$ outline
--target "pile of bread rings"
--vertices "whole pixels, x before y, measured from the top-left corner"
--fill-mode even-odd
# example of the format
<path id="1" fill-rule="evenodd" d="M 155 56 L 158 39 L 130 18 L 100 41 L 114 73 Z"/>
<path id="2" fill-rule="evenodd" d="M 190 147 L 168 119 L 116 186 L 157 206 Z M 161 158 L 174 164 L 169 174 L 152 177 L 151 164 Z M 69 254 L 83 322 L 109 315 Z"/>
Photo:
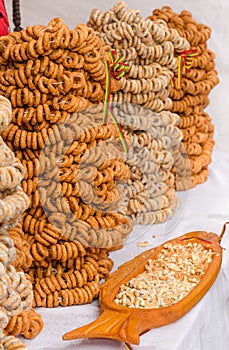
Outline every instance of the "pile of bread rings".
<path id="1" fill-rule="evenodd" d="M 193 60 L 191 71 L 184 76 L 182 89 L 178 90 L 175 86 L 171 91 L 170 96 L 173 101 L 172 111 L 179 114 L 180 118 L 179 128 L 181 129 L 183 136 L 183 145 L 188 157 L 184 158 L 176 168 L 176 186 L 177 190 L 186 190 L 206 181 L 208 177 L 208 166 L 211 161 L 211 157 L 214 144 L 213 135 L 214 127 L 209 116 L 204 110 L 209 105 L 209 94 L 219 81 L 217 73 L 215 69 L 215 55 L 207 46 L 207 42 L 211 34 L 211 30 L 208 26 L 196 22 L 189 11 L 182 11 L 180 14 L 174 13 L 170 7 L 164 7 L 160 10 L 154 10 L 150 19 L 155 20 L 161 19 L 166 22 L 169 28 L 177 30 L 180 36 L 186 39 L 190 43 L 190 47 L 197 50 L 198 55 Z"/>
<path id="2" fill-rule="evenodd" d="M 24 238 L 21 236 L 17 236 L 17 244 L 15 244 L 14 236 L 11 235 L 13 231 L 18 231 L 14 228 L 17 224 L 23 211 L 27 209 L 29 205 L 29 199 L 23 191 L 20 184 L 24 176 L 24 172 L 23 167 L 18 159 L 16 159 L 12 151 L 6 145 L 0 136 L 0 233 L 0 273 L 1 277 L 0 288 L 0 347 L 4 349 L 14 349 L 18 348 L 25 349 L 25 345 L 21 341 L 14 337 L 19 334 L 23 334 L 27 338 L 32 338 L 42 329 L 43 325 L 41 317 L 31 308 L 33 296 L 32 286 L 27 277 L 22 270 L 22 266 L 25 262 L 18 253 L 18 249 L 22 244 Z M 1 132 L 7 127 L 11 117 L 11 106 L 9 101 L 4 97 L 0 95 L 0 128 Z M 27 267 L 30 267 L 29 250 L 28 245 L 26 251 L 27 259 Z M 37 323 L 34 328 L 34 321 Z"/>
<path id="3" fill-rule="evenodd" d="M 125 160 L 129 167 L 131 176 L 126 185 L 123 194 L 124 199 L 119 212 L 125 213 L 132 218 L 134 223 L 143 225 L 160 223 L 165 221 L 172 217 L 179 204 L 174 188 L 174 177 L 171 171 L 173 163 L 172 150 L 181 138 L 180 132 L 176 126 L 179 119 L 177 115 L 167 111 L 156 113 L 139 105 L 127 104 L 115 104 L 113 109 L 119 117 L 119 121 L 130 141 L 129 151 Z"/>
<path id="4" fill-rule="evenodd" d="M 122 183 L 129 179 L 129 169 L 122 158 L 119 148 L 118 131 L 114 124 L 102 125 L 103 104 L 98 103 L 104 99 L 105 79 L 105 62 L 107 54 L 107 48 L 95 34 L 93 30 L 85 25 L 77 26 L 74 30 L 70 30 L 61 19 L 54 19 L 46 26 L 34 26 L 0 39 L 4 69 L 0 77 L 0 92 L 9 98 L 13 107 L 13 116 L 11 124 L 3 133 L 4 140 L 12 149 L 25 168 L 25 177 L 21 185 L 30 200 L 30 207 L 22 216 L 21 224 L 25 239 L 29 243 L 32 262 L 28 273 L 33 284 L 34 294 L 33 306 L 53 307 L 87 303 L 97 296 L 99 291 L 99 281 L 107 277 L 113 264 L 108 257 L 108 251 L 122 246 L 124 240 L 132 229 L 132 221 L 123 215 L 114 211 L 121 198 L 122 190 Z"/>
<path id="5" fill-rule="evenodd" d="M 125 3 L 119 2 L 110 10 L 104 13 L 99 10 L 92 10 L 88 24 L 93 28 L 104 43 L 111 46 L 123 58 L 130 68 L 121 81 L 122 85 L 120 90 L 112 94 L 112 100 L 119 121 L 131 141 L 131 150 L 128 155 L 126 161 L 130 168 L 131 175 L 126 192 L 126 199 L 122 208 L 123 212 L 131 216 L 134 222 L 138 224 L 156 224 L 171 218 L 178 206 L 178 202 L 175 191 L 174 179 L 172 174 L 173 154 L 181 142 L 181 134 L 178 129 L 179 117 L 170 112 L 172 105 L 172 101 L 169 95 L 171 83 L 174 73 L 177 69 L 177 62 L 176 55 L 190 47 L 186 39 L 182 38 L 175 29 L 169 29 L 166 23 L 161 20 L 153 21 L 143 18 L 137 10 L 128 9 Z"/>

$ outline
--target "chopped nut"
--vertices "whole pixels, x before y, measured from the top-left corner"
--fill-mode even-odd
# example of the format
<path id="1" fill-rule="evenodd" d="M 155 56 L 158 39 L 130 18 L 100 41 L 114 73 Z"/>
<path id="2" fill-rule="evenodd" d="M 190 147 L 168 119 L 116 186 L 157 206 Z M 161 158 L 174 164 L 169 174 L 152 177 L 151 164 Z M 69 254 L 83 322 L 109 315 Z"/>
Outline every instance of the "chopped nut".
<path id="1" fill-rule="evenodd" d="M 149 246 L 149 242 L 147 241 L 143 241 L 145 242 L 139 242 L 136 244 L 140 247 L 144 247 Z"/>
<path id="2" fill-rule="evenodd" d="M 145 271 L 129 281 L 126 285 L 122 285 L 119 292 L 114 300 L 116 304 L 129 307 L 140 308 L 158 308 L 172 305 L 182 299 L 198 284 L 205 273 L 215 253 L 210 249 L 205 249 L 201 244 L 188 242 L 188 244 L 181 244 L 173 245 L 169 243 L 164 244 L 161 251 L 155 259 L 149 259 L 145 267 Z M 138 245 L 142 243 L 144 247 L 147 242 L 139 242 Z"/>

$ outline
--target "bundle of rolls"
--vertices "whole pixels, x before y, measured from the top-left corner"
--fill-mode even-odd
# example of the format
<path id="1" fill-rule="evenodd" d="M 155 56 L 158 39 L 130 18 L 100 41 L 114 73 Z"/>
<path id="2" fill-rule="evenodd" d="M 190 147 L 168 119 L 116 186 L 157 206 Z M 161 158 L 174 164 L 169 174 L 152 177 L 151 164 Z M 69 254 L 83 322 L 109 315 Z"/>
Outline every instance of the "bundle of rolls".
<path id="1" fill-rule="evenodd" d="M 188 157 L 184 157 L 176 167 L 176 186 L 177 190 L 185 190 L 207 180 L 208 176 L 208 166 L 211 161 L 211 157 L 214 144 L 213 136 L 214 128 L 210 117 L 204 110 L 210 102 L 208 96 L 210 92 L 219 81 L 215 67 L 215 55 L 212 51 L 208 49 L 207 42 L 211 34 L 211 30 L 208 26 L 199 23 L 194 20 L 191 13 L 187 11 L 183 11 L 179 14 L 173 12 L 171 8 L 165 6 L 161 9 L 154 10 L 152 16 L 148 17 L 153 21 L 158 20 L 162 20 L 166 22 L 169 28 L 176 29 L 181 37 L 187 39 L 192 49 L 196 49 L 198 55 L 194 57 L 191 70 L 183 76 L 183 85 L 181 89 L 175 87 L 171 89 L 170 96 L 173 101 L 172 111 L 179 114 L 180 118 L 180 122 L 179 127 L 183 135 L 183 145 Z"/>
<path id="2" fill-rule="evenodd" d="M 172 149 L 177 146 L 177 141 L 180 140 L 180 134 L 176 127 L 178 120 L 177 115 L 167 111 L 156 113 L 139 105 L 127 104 L 118 105 L 114 104 L 114 110 L 126 134 L 130 140 L 130 144 L 129 151 L 125 160 L 130 169 L 131 176 L 124 188 L 123 197 L 123 202 L 119 210 L 121 213 L 129 215 L 135 223 L 143 225 L 152 224 L 163 222 L 170 218 L 178 207 L 178 201 L 175 194 L 174 187 L 174 178 L 171 172 L 173 162 Z"/>
<path id="3" fill-rule="evenodd" d="M 41 332 L 44 326 L 43 320 L 39 314 L 31 307 L 28 311 L 24 310 L 19 315 L 15 315 L 11 317 L 9 322 L 7 326 L 4 330 L 4 334 L 15 336 L 21 335 L 27 339 L 31 339 Z M 9 237 L 13 240 L 14 246 L 16 250 L 16 257 L 12 264 L 17 271 L 25 272 L 26 279 L 30 280 L 29 276 L 26 272 L 28 272 L 31 266 L 32 262 L 32 257 L 30 253 L 30 245 L 26 240 L 23 233 L 20 222 L 16 227 L 13 227 L 8 230 Z"/>
<path id="4" fill-rule="evenodd" d="M 177 154 L 177 147 L 180 151 L 181 133 L 177 126 L 179 122 L 179 117 L 170 111 L 172 107 L 172 101 L 169 96 L 171 81 L 177 69 L 177 63 L 176 54 L 190 48 L 187 40 L 181 37 L 175 29 L 169 29 L 166 23 L 161 20 L 152 21 L 141 16 L 138 10 L 128 9 L 125 3 L 119 1 L 112 9 L 104 13 L 97 9 L 92 10 L 88 25 L 93 28 L 104 43 L 111 46 L 130 68 L 121 81 L 121 86 L 120 90 L 112 94 L 111 99 L 117 118 L 131 142 L 130 149 L 125 162 L 130 166 L 131 177 L 126 190 L 126 199 L 121 212 L 129 214 L 136 224 L 153 224 L 163 222 L 172 216 L 178 205 L 174 187 L 174 178 L 172 174 L 173 158 L 173 153 Z"/>
<path id="5" fill-rule="evenodd" d="M 106 75 L 104 62 L 107 58 L 108 48 L 95 34 L 93 29 L 81 24 L 71 31 L 60 18 L 55 18 L 46 26 L 33 26 L 19 32 L 0 38 L 1 63 L 0 86 L 0 93 L 10 98 L 13 108 L 13 120 L 3 135 L 5 141 L 21 161 L 26 170 L 25 177 L 22 183 L 23 189 L 30 199 L 30 207 L 23 215 L 21 221 L 24 237 L 29 244 L 33 262 L 28 272 L 33 283 L 34 295 L 34 306 L 54 307 L 60 305 L 64 306 L 91 302 L 99 293 L 99 281 L 107 277 L 113 265 L 112 261 L 108 256 L 108 251 L 123 246 L 123 239 L 132 231 L 132 222 L 125 216 L 115 211 L 122 194 L 121 186 L 129 177 L 129 170 L 120 155 L 118 131 L 114 124 L 102 125 L 103 105 L 99 103 L 104 97 Z M 113 88 L 118 88 L 119 82 L 112 81 Z"/>
<path id="6" fill-rule="evenodd" d="M 101 126 L 92 120 L 97 116 L 100 122 L 104 105 L 96 105 L 87 110 L 70 115 L 63 123 L 56 126 L 56 131 L 66 136 L 62 141 L 52 144 L 48 142 L 40 156 L 40 172 L 38 176 L 38 191 L 40 195 L 40 207 L 32 208 L 24 216 L 23 225 L 24 231 L 29 233 L 31 241 L 31 251 L 34 258 L 34 264 L 29 272 L 31 279 L 34 283 L 34 295 L 35 305 L 51 307 L 60 305 L 64 306 L 91 302 L 99 293 L 99 281 L 107 277 L 113 265 L 112 260 L 108 258 L 108 251 L 121 246 L 124 239 L 133 226 L 127 218 L 113 211 L 121 196 L 121 187 L 116 186 L 117 182 L 129 177 L 129 172 L 122 159 L 118 157 L 119 150 L 111 142 L 119 137 L 115 125 Z M 61 160 L 60 155 L 64 155 Z"/>
<path id="7" fill-rule="evenodd" d="M 29 207 L 29 199 L 23 191 L 20 185 L 24 175 L 24 171 L 22 165 L 18 159 L 16 159 L 13 153 L 7 146 L 0 136 L 0 268 L 1 272 L 0 293 L 0 347 L 5 350 L 16 349 L 26 349 L 25 345 L 18 339 L 13 336 L 21 334 L 28 338 L 33 337 L 42 330 L 43 324 L 41 317 L 31 308 L 33 295 L 32 290 L 32 286 L 24 272 L 20 271 L 19 265 L 24 262 L 17 253 L 13 238 L 10 233 L 17 224 L 21 214 Z M 0 134 L 7 127 L 11 117 L 11 106 L 9 101 L 4 97 L 0 95 Z M 18 236 L 18 245 L 20 240 Z M 31 263 L 28 261 L 27 266 Z"/>

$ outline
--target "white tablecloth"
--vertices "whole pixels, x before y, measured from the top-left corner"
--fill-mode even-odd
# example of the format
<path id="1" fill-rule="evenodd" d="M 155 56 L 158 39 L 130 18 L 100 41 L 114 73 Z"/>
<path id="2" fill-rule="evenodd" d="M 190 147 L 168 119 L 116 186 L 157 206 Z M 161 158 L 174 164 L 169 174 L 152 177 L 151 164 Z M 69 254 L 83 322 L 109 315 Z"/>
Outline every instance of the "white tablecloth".
<path id="1" fill-rule="evenodd" d="M 144 251 L 160 244 L 167 240 L 191 231 L 201 230 L 219 233 L 223 223 L 229 219 L 229 188 L 228 184 L 229 166 L 229 158 L 227 154 L 215 152 L 209 179 L 206 183 L 187 192 L 180 193 L 181 199 L 181 207 L 172 220 L 164 224 L 145 227 L 136 227 L 128 240 L 124 248 L 111 254 L 115 262 L 115 268 L 124 262 Z M 227 249 L 223 253 L 223 261 L 221 271 L 213 286 L 199 303 L 182 318 L 173 324 L 152 330 L 141 337 L 141 345 L 133 349 L 156 350 L 216 350 L 229 350 L 229 227 L 227 235 L 226 233 L 221 245 Z M 88 340 L 62 341 L 61 336 L 66 332 L 93 321 L 99 314 L 98 302 L 96 301 L 89 305 L 50 309 L 40 309 L 36 310 L 43 316 L 45 325 L 44 330 L 33 340 L 25 341 L 30 350 L 55 350 L 59 349 L 72 350 L 77 349 L 84 350 L 96 350 L 100 349 L 107 350 L 125 349 L 124 345 L 118 342 L 103 339 L 99 340 Z M 137 242 L 148 241 L 150 246 L 143 248 L 138 247 Z"/>
<path id="2" fill-rule="evenodd" d="M 181 1 L 167 0 L 142 1 L 134 0 L 125 0 L 130 8 L 140 8 L 142 16 L 148 16 L 154 8 L 170 5 L 176 11 L 187 9 L 191 11 L 195 19 L 211 26 L 213 31 L 209 45 L 217 54 L 217 66 L 221 82 L 211 95 L 211 104 L 208 111 L 214 122 L 216 129 L 215 135 L 216 143 L 213 163 L 210 168 L 210 177 L 207 183 L 187 192 L 180 194 L 182 198 L 181 208 L 172 220 L 165 224 L 135 229 L 124 248 L 111 254 L 115 264 L 115 269 L 120 264 L 143 251 L 144 249 L 137 246 L 138 241 L 148 240 L 151 247 L 156 246 L 173 237 L 195 230 L 210 230 L 219 234 L 222 225 L 229 217 L 229 188 L 228 184 L 229 166 L 229 155 L 222 153 L 222 150 L 226 152 L 229 146 L 229 120 L 228 116 L 229 104 L 228 94 L 229 86 L 229 68 L 228 64 L 229 48 L 229 28 L 228 24 L 229 6 L 228 0 L 185 0 Z M 217 280 L 211 289 L 201 301 L 184 317 L 173 324 L 153 330 L 141 337 L 141 345 L 133 349 L 166 350 L 229 350 L 229 230 L 222 243 L 227 249 L 224 253 L 222 268 Z M 71 350 L 75 349 L 86 350 L 96 349 L 107 350 L 124 349 L 124 345 L 115 341 L 101 340 L 87 340 L 67 342 L 62 342 L 61 337 L 65 332 L 94 320 L 99 314 L 98 304 L 96 300 L 90 305 L 62 308 L 39 310 L 43 317 L 45 324 L 43 332 L 33 340 L 25 342 L 30 350 L 55 350 L 60 349 Z M 60 16 L 72 28 L 81 23 L 86 23 L 92 8 L 97 7 L 104 11 L 108 9 L 114 4 L 115 0 L 88 0 L 84 1 L 76 0 L 57 0 L 53 1 L 41 0 L 21 0 L 23 25 L 47 24 L 52 17 Z M 10 16 L 11 10 L 11 0 L 5 2 Z M 155 234 L 156 238 L 151 237 Z"/>

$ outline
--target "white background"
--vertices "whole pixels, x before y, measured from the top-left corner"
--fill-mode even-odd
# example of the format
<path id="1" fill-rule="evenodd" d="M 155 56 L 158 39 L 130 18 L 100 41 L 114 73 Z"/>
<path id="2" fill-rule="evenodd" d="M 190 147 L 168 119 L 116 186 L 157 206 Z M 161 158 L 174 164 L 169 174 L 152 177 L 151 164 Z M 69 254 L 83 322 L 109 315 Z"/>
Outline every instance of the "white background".
<path id="1" fill-rule="evenodd" d="M 158 225 L 144 230 L 144 236 L 139 237 L 139 230 L 135 229 L 134 233 L 125 248 L 112 254 L 116 267 L 122 263 L 144 250 L 137 247 L 137 241 L 149 240 L 151 247 L 159 244 L 172 237 L 180 235 L 193 230 L 211 230 L 219 234 L 222 223 L 229 219 L 229 158 L 228 154 L 229 140 L 229 28 L 228 20 L 229 16 L 229 0 L 164 0 L 141 0 L 127 0 L 128 7 L 140 9 L 142 15 L 146 17 L 150 15 L 153 9 L 160 8 L 164 5 L 169 5 L 177 12 L 184 10 L 190 10 L 197 21 L 207 24 L 212 28 L 212 36 L 208 46 L 217 53 L 217 70 L 219 71 L 220 83 L 211 94 L 211 104 L 207 110 L 214 121 L 216 145 L 208 182 L 186 193 L 182 200 L 182 213 L 178 212 L 172 222 L 162 225 Z M 223 244 L 227 249 L 224 253 L 223 267 L 219 276 L 213 287 L 201 301 L 184 317 L 172 325 L 156 329 L 141 337 L 141 344 L 137 349 L 152 350 L 218 350 L 229 350 L 229 231 L 225 238 Z M 125 349 L 121 343 L 103 340 L 67 342 L 63 343 L 60 338 L 63 333 L 92 321 L 99 313 L 96 300 L 92 305 L 52 309 L 54 310 L 41 310 L 45 323 L 45 329 L 35 340 L 27 342 L 27 346 L 32 350 L 54 350 L 65 349 L 96 350 L 101 349 L 106 350 Z M 114 2 L 110 0 L 21 0 L 22 23 L 23 27 L 28 25 L 43 24 L 47 25 L 50 19 L 60 16 L 71 29 L 78 24 L 87 22 L 91 9 L 98 7 L 104 11 L 113 6 Z M 5 0 L 9 15 L 11 19 L 11 0 Z M 167 232 L 172 226 L 174 226 L 174 230 Z M 155 239 L 151 239 L 153 234 L 157 235 Z"/>

